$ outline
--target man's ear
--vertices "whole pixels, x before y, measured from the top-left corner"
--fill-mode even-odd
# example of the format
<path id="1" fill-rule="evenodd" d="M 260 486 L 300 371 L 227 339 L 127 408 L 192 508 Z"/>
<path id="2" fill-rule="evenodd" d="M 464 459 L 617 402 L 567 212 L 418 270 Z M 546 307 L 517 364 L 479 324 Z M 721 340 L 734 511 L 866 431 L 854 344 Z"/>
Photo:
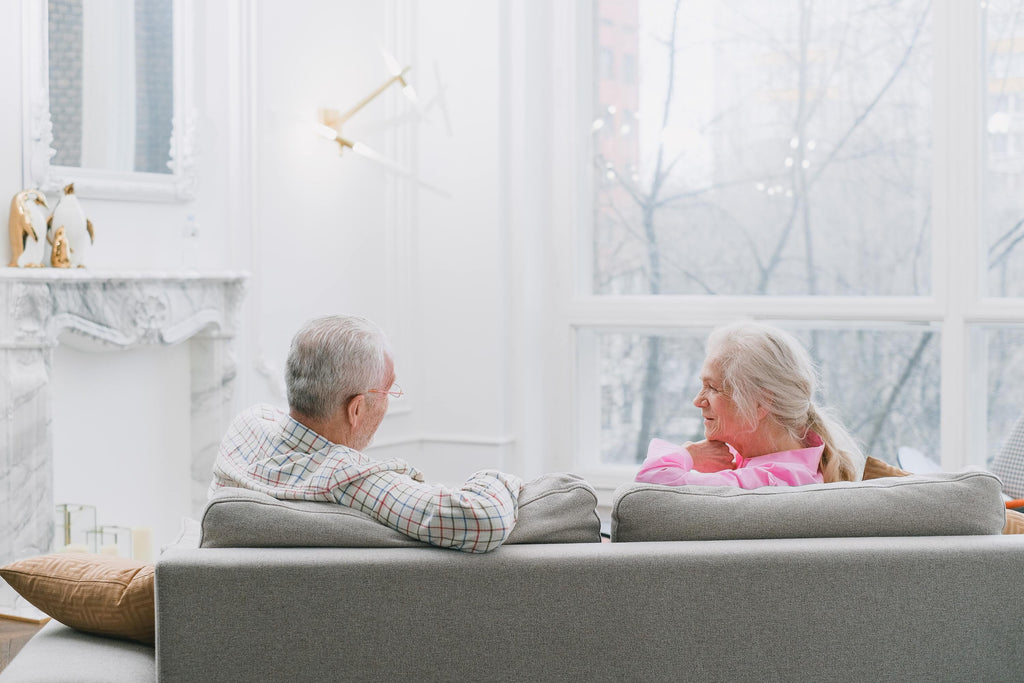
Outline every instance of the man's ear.
<path id="1" fill-rule="evenodd" d="M 350 428 L 355 430 L 365 413 L 366 408 L 365 401 L 365 395 L 360 394 L 350 399 L 347 405 L 346 411 Z"/>

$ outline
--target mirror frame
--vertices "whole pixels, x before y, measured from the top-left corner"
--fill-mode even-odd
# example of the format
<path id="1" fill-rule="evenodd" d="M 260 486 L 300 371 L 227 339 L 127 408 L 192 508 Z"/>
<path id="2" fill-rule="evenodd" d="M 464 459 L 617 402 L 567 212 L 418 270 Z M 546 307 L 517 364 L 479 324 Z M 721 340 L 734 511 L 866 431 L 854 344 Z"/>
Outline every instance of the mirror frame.
<path id="1" fill-rule="evenodd" d="M 49 105 L 48 18 L 47 0 L 23 0 L 23 182 L 26 187 L 56 193 L 69 182 L 74 182 L 76 194 L 85 197 L 134 201 L 186 201 L 194 198 L 197 183 L 194 148 L 196 114 L 193 101 L 193 0 L 173 0 L 173 99 L 172 132 L 169 159 L 170 173 L 130 172 L 52 165 L 49 160 L 57 153 L 53 147 L 52 122 Z"/>

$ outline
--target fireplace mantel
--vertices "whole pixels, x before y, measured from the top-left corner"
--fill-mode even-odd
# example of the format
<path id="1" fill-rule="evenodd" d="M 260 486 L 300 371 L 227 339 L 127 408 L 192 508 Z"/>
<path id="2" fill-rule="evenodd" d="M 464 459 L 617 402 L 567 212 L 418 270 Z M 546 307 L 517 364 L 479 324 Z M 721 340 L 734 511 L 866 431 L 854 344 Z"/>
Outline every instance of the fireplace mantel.
<path id="1" fill-rule="evenodd" d="M 193 513 L 202 506 L 217 445 L 231 417 L 231 402 L 236 372 L 232 344 L 239 327 L 246 274 L 233 272 L 184 273 L 0 268 L 0 497 L 0 562 L 51 551 L 54 527 L 52 401 L 49 386 L 53 349 L 61 343 L 87 350 L 117 351 L 146 346 L 169 346 L 189 341 L 191 362 L 191 472 Z"/>

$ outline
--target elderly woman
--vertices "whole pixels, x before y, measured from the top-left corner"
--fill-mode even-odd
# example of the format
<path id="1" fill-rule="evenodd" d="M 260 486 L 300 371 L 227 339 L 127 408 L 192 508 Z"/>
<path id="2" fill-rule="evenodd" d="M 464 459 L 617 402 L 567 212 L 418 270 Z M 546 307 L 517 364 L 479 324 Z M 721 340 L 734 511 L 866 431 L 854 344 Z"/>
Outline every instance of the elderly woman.
<path id="1" fill-rule="evenodd" d="M 846 429 L 813 402 L 817 374 L 809 354 L 795 338 L 776 327 L 743 321 L 714 330 L 707 339 L 706 356 L 701 372 L 702 387 L 692 403 L 703 412 L 705 440 L 695 443 L 687 442 L 680 446 L 656 438 L 651 441 L 647 457 L 635 479 L 639 482 L 675 485 L 724 485 L 753 488 L 769 485 L 788 485 L 861 480 L 866 459 Z"/>

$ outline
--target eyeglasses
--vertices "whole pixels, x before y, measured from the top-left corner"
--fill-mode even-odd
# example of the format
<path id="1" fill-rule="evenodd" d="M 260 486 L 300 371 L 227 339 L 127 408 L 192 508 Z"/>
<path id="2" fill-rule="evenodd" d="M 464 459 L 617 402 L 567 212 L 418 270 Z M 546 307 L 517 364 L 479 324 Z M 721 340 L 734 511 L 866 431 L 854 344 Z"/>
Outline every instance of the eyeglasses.
<path id="1" fill-rule="evenodd" d="M 374 393 L 387 394 L 392 397 L 398 398 L 404 395 L 404 392 L 401 388 L 397 383 L 392 383 L 391 389 L 387 390 L 377 389 L 371 389 L 366 393 Z"/>

